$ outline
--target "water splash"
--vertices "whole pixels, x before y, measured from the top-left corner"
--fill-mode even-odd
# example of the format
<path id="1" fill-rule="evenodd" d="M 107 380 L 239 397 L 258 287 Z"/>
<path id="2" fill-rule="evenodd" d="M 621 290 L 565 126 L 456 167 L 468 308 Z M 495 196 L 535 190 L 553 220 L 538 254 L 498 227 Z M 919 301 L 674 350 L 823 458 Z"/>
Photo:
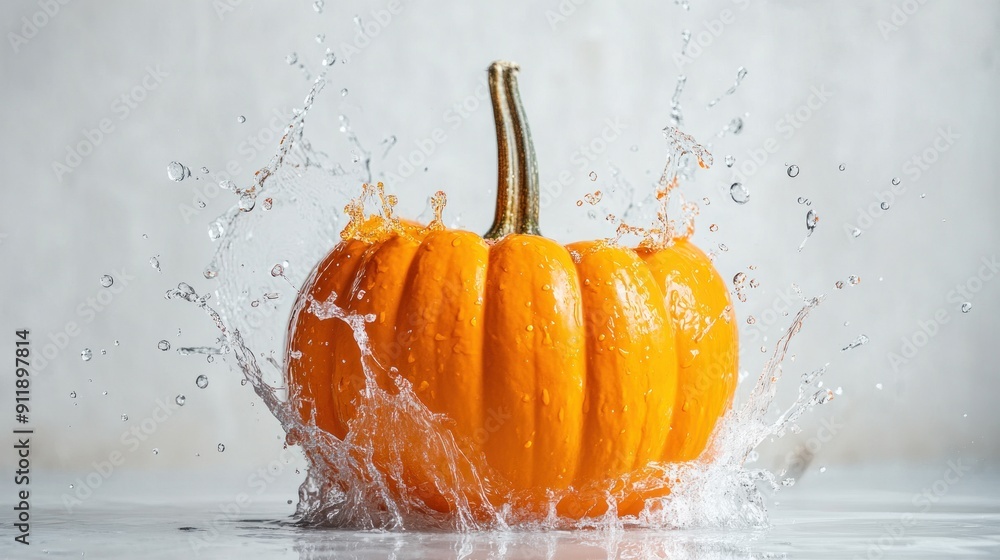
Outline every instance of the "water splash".
<path id="1" fill-rule="evenodd" d="M 447 529 L 463 531 L 521 529 L 595 529 L 613 531 L 627 527 L 763 527 L 768 521 L 760 486 L 778 488 L 775 476 L 766 470 L 747 468 L 757 446 L 768 437 L 779 437 L 806 411 L 833 398 L 833 392 L 816 387 L 825 367 L 802 379 L 798 396 L 776 420 L 768 421 L 788 346 L 819 299 L 808 300 L 778 342 L 746 400 L 722 418 L 701 460 L 680 464 L 651 463 L 620 478 L 546 494 L 542 511 L 535 507 L 539 496 L 506 491 L 501 478 L 452 431 L 450 421 L 426 408 L 405 379 L 379 366 L 368 343 L 366 324 L 375 317 L 351 315 L 335 305 L 335 295 L 323 302 L 299 297 L 300 311 L 349 325 L 358 346 L 365 379 L 356 414 L 342 440 L 301 419 L 287 395 L 283 372 L 288 361 L 301 357 L 284 353 L 284 329 L 295 298 L 281 298 L 264 305 L 250 294 L 275 293 L 275 282 L 301 286 L 308 282 L 309 269 L 336 241 L 340 216 L 329 214 L 329 208 L 344 207 L 349 220 L 343 235 L 357 235 L 367 202 L 374 202 L 386 227 L 402 227 L 394 212 L 396 198 L 370 179 L 370 153 L 362 147 L 345 116 L 340 129 L 366 158 L 357 178 L 311 147 L 304 134 L 306 113 L 327 81 L 322 73 L 283 134 L 276 154 L 245 189 L 233 188 L 238 197 L 267 195 L 280 203 L 267 213 L 242 210 L 238 202 L 210 228 L 212 240 L 220 245 L 204 276 L 215 285 L 219 309 L 209 305 L 212 293 L 199 294 L 185 282 L 165 295 L 203 310 L 219 331 L 218 347 L 185 347 L 190 353 L 221 355 L 235 366 L 286 432 L 286 444 L 300 446 L 309 466 L 299 492 L 297 518 L 302 524 L 372 529 Z M 670 126 L 664 132 L 671 150 L 656 188 L 658 226 L 643 229 L 618 226 L 642 235 L 644 243 L 661 247 L 693 232 L 697 206 L 685 202 L 677 188 L 697 167 L 708 168 L 713 156 L 692 137 Z M 450 511 L 443 514 L 406 485 L 405 469 L 414 467 L 402 458 L 415 454 L 426 458 L 425 465 L 447 465 L 444 470 L 421 473 L 450 504 Z M 657 494 L 661 497 L 646 499 L 639 513 L 621 518 L 615 512 L 634 493 Z M 435 216 L 427 227 L 443 228 L 444 193 L 439 191 L 431 201 Z M 591 516 L 565 515 L 565 505 L 586 503 Z M 362 198 L 348 202 L 349 185 L 366 182 Z M 209 379 L 200 375 L 195 385 L 205 389 Z M 418 434 L 422 437 L 385 437 L 385 434 Z M 377 379 L 391 379 L 388 388 Z M 679 210 L 667 205 L 676 199 Z M 271 274 L 280 262 L 280 274 Z"/>

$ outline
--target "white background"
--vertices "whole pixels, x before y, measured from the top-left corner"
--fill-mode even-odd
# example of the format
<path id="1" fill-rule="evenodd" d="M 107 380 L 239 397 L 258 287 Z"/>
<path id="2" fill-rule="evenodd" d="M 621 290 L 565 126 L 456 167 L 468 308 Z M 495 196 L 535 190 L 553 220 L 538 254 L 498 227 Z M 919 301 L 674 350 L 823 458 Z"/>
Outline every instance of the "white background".
<path id="1" fill-rule="evenodd" d="M 983 1 L 827 2 L 692 0 L 689 12 L 671 2 L 471 2 L 409 1 L 383 25 L 373 13 L 386 3 L 328 2 L 320 15 L 306 2 L 243 1 L 227 12 L 210 1 L 70 2 L 45 19 L 41 1 L 4 2 L 0 8 L 5 44 L 0 47 L 0 153 L 3 157 L 0 241 L 3 347 L 12 353 L 15 328 L 30 328 L 37 353 L 71 321 L 81 328 L 32 379 L 33 463 L 61 485 L 88 471 L 116 449 L 126 452 L 126 471 L 203 472 L 265 464 L 281 452 L 279 426 L 225 365 L 156 350 L 160 338 L 176 346 L 211 344 L 213 331 L 203 315 L 161 297 L 181 280 L 211 289 L 200 273 L 214 251 L 205 227 L 235 201 L 224 192 L 186 221 L 184 212 L 206 181 L 168 181 L 164 168 L 172 160 L 217 170 L 237 161 L 241 185 L 274 154 L 276 139 L 265 132 L 274 113 L 300 106 L 311 82 L 285 59 L 292 51 L 314 76 L 328 47 L 340 57 L 308 121 L 308 138 L 347 168 L 353 164 L 336 116 L 347 113 L 365 147 L 374 151 L 376 175 L 392 172 L 438 127 L 447 134 L 417 173 L 388 188 L 400 195 L 402 212 L 416 217 L 437 188 L 448 191 L 450 219 L 478 232 L 487 229 L 493 210 L 495 155 L 491 111 L 475 94 L 489 62 L 502 57 L 522 64 L 521 85 L 545 185 L 567 170 L 572 179 L 543 211 L 542 232 L 561 241 L 612 235 L 612 227 L 574 204 L 584 193 L 609 186 L 611 163 L 640 190 L 648 193 L 664 162 L 670 100 L 678 74 L 686 74 L 683 129 L 711 147 L 717 163 L 685 188 L 691 199 L 710 198 L 699 219 L 698 245 L 718 253 L 717 265 L 727 279 L 744 270 L 761 283 L 736 310 L 759 321 L 743 327 L 742 368 L 756 376 L 764 360 L 759 346 L 773 344 L 801 301 L 788 287 L 795 282 L 806 295 L 827 295 L 794 344 L 781 399 L 788 403 L 796 391 L 794 377 L 830 362 L 825 384 L 844 393 L 803 420 L 802 430 L 763 449 L 763 465 L 779 467 L 790 450 L 811 444 L 818 465 L 897 462 L 939 465 L 956 458 L 992 463 L 1000 456 L 999 378 L 995 357 L 1000 280 L 973 281 L 984 259 L 1000 255 L 996 169 L 1000 4 Z M 133 453 L 121 444 L 123 412 L 135 423 L 180 392 L 189 399 Z M 72 171 L 58 176 L 52 167 L 106 117 L 114 127 Z M 579 165 L 572 154 L 601 134 L 609 118 L 625 128 L 593 161 Z M 902 182 L 889 209 L 868 220 L 857 239 L 846 234 L 899 176 Z M 93 316 L 77 308 L 101 294 L 100 275 L 113 274 L 119 292 Z M 741 207 L 722 194 L 743 164 L 751 200 Z M 12 425 L 12 367 L 4 370 L 0 419 Z M 894 368 L 889 358 L 916 335 L 917 356 Z M 731 85 L 741 65 L 749 72 L 739 89 L 709 110 L 706 105 Z M 807 208 L 821 215 L 819 227 L 800 253 Z M 746 163 L 771 137 L 777 149 L 760 167 Z M 26 43 L 13 39 L 33 17 L 46 21 Z M 715 136 L 737 114 L 746 122 L 740 135 Z M 686 60 L 675 60 L 685 27 L 694 34 Z M 780 120 L 797 111 L 808 117 L 789 135 Z M 928 338 L 916 333 L 937 314 L 948 319 Z M 166 74 L 151 90 L 140 87 L 149 67 Z M 450 116 L 456 102 L 474 108 L 456 127 Z M 825 101 L 804 110 L 815 87 L 831 93 Z M 940 129 L 957 138 L 944 150 L 933 148 Z M 969 281 L 977 293 L 955 299 L 948 292 Z M 260 133 L 269 138 L 262 151 L 249 147 L 246 138 Z M 918 173 L 906 163 L 915 156 L 936 160 Z M 380 142 L 393 134 L 399 143 L 382 159 Z M 840 351 L 862 333 L 871 341 L 858 349 Z M 621 197 L 607 196 L 606 210 L 621 213 Z M 212 378 L 207 390 L 193 386 L 200 372 Z M 832 438 L 819 437 L 823 420 L 836 427 Z M 373 38 L 359 40 L 356 14 Z M 859 285 L 835 289 L 852 274 L 861 277 Z M 126 113 L 121 95 L 142 97 Z M 721 163 L 727 153 L 738 159 L 733 170 Z M 162 273 L 148 266 L 150 256 L 159 256 Z M 786 176 L 786 164 L 799 165 L 798 177 Z M 79 358 L 84 347 L 95 352 L 89 363 Z"/>

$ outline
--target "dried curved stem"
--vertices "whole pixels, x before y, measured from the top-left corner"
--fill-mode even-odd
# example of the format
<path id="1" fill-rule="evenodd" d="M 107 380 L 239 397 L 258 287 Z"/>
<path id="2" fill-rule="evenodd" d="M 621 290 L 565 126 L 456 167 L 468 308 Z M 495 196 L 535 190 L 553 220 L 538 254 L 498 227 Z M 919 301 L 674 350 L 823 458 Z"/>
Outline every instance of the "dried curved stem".
<path id="1" fill-rule="evenodd" d="M 489 87 L 494 115 L 498 152 L 498 171 L 497 202 L 494 223 L 484 237 L 488 239 L 498 239 L 513 233 L 540 235 L 538 227 L 539 203 L 539 189 L 537 165 L 534 149 L 517 85 L 517 74 L 519 67 L 514 63 L 506 61 L 495 61 L 489 68 Z"/>

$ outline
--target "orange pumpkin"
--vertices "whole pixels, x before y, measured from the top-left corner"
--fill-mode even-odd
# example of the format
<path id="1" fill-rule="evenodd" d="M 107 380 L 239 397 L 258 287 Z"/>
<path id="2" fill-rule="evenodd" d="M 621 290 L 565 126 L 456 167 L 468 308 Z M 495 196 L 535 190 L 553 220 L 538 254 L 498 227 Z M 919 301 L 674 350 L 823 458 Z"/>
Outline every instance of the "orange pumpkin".
<path id="1" fill-rule="evenodd" d="M 350 327 L 340 320 L 322 320 L 306 310 L 308 300 L 323 302 L 336 293 L 335 304 L 348 312 L 376 317 L 367 327 L 372 352 L 383 373 L 404 376 L 425 406 L 452 419 L 455 436 L 484 458 L 509 491 L 575 488 L 640 469 L 651 461 L 670 462 L 697 459 L 718 419 L 730 405 L 736 384 L 737 330 L 728 290 L 707 256 L 684 237 L 662 248 L 629 249 L 598 240 L 563 246 L 538 234 L 538 184 L 534 153 L 516 86 L 517 66 L 499 61 L 490 67 L 490 87 L 497 127 L 500 178 L 494 227 L 483 237 L 470 232 L 400 223 L 390 228 L 354 220 L 343 240 L 320 262 L 304 286 L 289 325 L 287 371 L 290 397 L 304 419 L 342 439 L 365 384 L 360 352 Z M 406 481 L 435 509 L 446 512 L 451 506 L 426 478 L 435 466 L 413 464 Z M 425 434 L 394 433 L 384 437 L 420 441 Z M 571 515 L 597 515 L 600 511 L 577 508 Z M 404 460 L 412 463 L 428 459 L 415 452 Z"/>

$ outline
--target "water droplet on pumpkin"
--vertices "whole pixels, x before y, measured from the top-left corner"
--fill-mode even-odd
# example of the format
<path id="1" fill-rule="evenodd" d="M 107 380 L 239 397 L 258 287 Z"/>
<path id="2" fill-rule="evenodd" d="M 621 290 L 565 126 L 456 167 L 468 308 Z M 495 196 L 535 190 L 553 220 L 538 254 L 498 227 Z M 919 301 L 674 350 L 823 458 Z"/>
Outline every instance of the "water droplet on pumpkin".
<path id="1" fill-rule="evenodd" d="M 186 401 L 186 397 L 182 394 L 180 394 L 175 397 L 175 403 L 179 406 L 183 406 Z"/>
<path id="2" fill-rule="evenodd" d="M 168 351 L 171 347 L 169 342 L 166 340 L 161 340 L 157 345 L 158 349 L 162 351 Z"/>
<path id="3" fill-rule="evenodd" d="M 748 202 L 750 195 L 747 188 L 740 182 L 734 182 L 730 188 L 730 193 L 733 201 L 739 204 L 744 204 Z"/>
<path id="4" fill-rule="evenodd" d="M 798 175 L 800 170 L 798 166 L 793 164 L 787 168 L 787 172 L 788 176 L 793 178 L 797 176 Z"/>
<path id="5" fill-rule="evenodd" d="M 90 361 L 93 355 L 91 349 L 87 348 L 84 348 L 81 352 L 81 359 L 84 361 Z"/>
<path id="6" fill-rule="evenodd" d="M 197 376 L 196 381 L 196 387 L 203 389 L 207 387 L 209 383 L 208 377 L 202 373 L 201 375 Z"/>

